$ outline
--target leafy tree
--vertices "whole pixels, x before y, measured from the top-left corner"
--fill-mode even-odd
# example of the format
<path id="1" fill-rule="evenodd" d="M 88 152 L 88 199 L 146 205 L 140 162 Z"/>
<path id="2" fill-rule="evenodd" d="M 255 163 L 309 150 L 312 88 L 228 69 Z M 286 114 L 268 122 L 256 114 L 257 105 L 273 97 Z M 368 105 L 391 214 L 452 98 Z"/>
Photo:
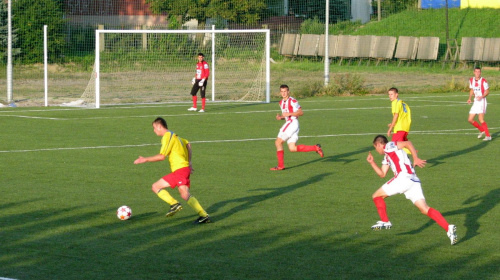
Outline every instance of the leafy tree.
<path id="1" fill-rule="evenodd" d="M 2 59 L 6 59 L 7 55 L 8 39 L 8 16 L 7 3 L 4 1 L 0 1 L 0 43 L 1 53 Z M 12 45 L 16 45 L 17 39 L 16 30 L 12 30 Z M 18 48 L 12 48 L 12 55 L 14 56 L 20 53 L 20 49 Z"/>
<path id="2" fill-rule="evenodd" d="M 19 57 L 22 61 L 30 63 L 43 61 L 43 26 L 47 24 L 48 40 L 48 50 L 51 61 L 63 59 L 61 55 L 65 47 L 65 43 L 63 30 L 65 21 L 63 17 L 63 11 L 58 0 L 17 0 L 12 3 L 13 25 L 17 28 L 17 32 L 19 40 L 18 47 L 22 48 Z"/>
<path id="3" fill-rule="evenodd" d="M 201 23 L 206 22 L 206 18 L 220 18 L 239 23 L 256 23 L 260 18 L 260 14 L 266 7 L 265 0 L 146 0 L 146 2 L 150 4 L 151 10 L 156 13 L 166 13 L 171 16 L 180 16 L 183 22 L 193 19 L 197 19 Z"/>

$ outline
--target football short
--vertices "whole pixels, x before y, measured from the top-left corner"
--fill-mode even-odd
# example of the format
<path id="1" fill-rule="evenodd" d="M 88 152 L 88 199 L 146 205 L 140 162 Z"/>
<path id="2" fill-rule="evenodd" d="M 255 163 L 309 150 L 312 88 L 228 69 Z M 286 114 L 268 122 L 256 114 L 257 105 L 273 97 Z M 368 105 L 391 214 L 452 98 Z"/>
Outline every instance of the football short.
<path id="1" fill-rule="evenodd" d="M 486 114 L 487 103 L 485 98 L 480 101 L 474 101 L 472 106 L 469 112 L 469 114 Z"/>
<path id="2" fill-rule="evenodd" d="M 289 120 L 291 121 L 286 121 L 284 125 L 281 127 L 279 132 L 278 137 L 279 138 L 285 141 L 287 141 L 287 143 L 294 143 L 298 142 L 299 124 L 297 120 Z"/>
<path id="3" fill-rule="evenodd" d="M 392 135 L 392 137 L 391 141 L 395 142 L 400 141 L 408 141 L 407 135 L 408 137 L 408 132 L 404 131 L 398 131 Z"/>
<path id="4" fill-rule="evenodd" d="M 381 187 L 388 196 L 392 196 L 396 194 L 405 194 L 406 198 L 410 200 L 414 203 L 421 199 L 425 199 L 421 186 L 421 183 L 418 177 L 405 174 L 400 174 L 390 180 Z"/>
<path id="5" fill-rule="evenodd" d="M 191 171 L 189 167 L 186 167 L 178 169 L 171 173 L 162 177 L 170 186 L 172 189 L 179 186 L 185 185 L 190 188 L 190 175 Z"/>

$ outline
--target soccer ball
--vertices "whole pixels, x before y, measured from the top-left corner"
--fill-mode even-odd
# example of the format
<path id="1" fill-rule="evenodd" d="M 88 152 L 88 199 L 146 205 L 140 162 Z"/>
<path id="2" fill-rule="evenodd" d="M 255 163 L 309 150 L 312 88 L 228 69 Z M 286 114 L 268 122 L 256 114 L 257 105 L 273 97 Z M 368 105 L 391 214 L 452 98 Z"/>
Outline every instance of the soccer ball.
<path id="1" fill-rule="evenodd" d="M 121 220 L 127 220 L 131 217 L 132 213 L 132 212 L 131 208 L 125 205 L 120 207 L 117 210 L 117 217 Z"/>

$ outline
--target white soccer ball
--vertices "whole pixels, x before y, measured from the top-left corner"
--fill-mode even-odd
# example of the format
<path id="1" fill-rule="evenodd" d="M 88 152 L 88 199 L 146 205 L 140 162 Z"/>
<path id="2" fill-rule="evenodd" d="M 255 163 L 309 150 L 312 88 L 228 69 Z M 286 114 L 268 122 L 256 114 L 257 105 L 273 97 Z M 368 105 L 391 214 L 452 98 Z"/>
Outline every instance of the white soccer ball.
<path id="1" fill-rule="evenodd" d="M 132 212 L 131 208 L 125 205 L 120 207 L 117 210 L 117 217 L 121 220 L 127 220 L 132 216 Z"/>

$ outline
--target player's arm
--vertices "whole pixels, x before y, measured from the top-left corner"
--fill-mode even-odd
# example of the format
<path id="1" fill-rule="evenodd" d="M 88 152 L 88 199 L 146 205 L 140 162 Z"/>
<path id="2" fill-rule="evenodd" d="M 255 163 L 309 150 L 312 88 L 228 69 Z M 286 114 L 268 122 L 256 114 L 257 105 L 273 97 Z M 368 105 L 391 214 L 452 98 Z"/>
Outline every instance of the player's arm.
<path id="1" fill-rule="evenodd" d="M 134 164 L 139 164 L 149 162 L 154 162 L 161 161 L 165 160 L 166 157 L 165 156 L 161 154 L 159 154 L 152 156 L 148 157 L 144 157 L 140 156 L 134 161 Z"/>
<path id="2" fill-rule="evenodd" d="M 467 103 L 470 104 L 471 102 L 472 96 L 474 96 L 474 92 L 472 88 L 470 88 L 469 97 Z"/>
<path id="3" fill-rule="evenodd" d="M 379 177 L 384 178 L 386 175 L 389 169 L 389 165 L 383 164 L 382 167 L 379 167 L 375 162 L 372 154 L 369 151 L 367 158 L 368 163 L 370 163 L 370 164 L 373 169 L 377 174 Z"/>
<path id="4" fill-rule="evenodd" d="M 294 116 L 299 117 L 303 115 L 304 114 L 301 108 L 299 108 L 294 112 L 286 112 L 282 114 L 284 118 L 285 117 Z"/>
<path id="5" fill-rule="evenodd" d="M 392 121 L 389 125 L 388 123 L 388 128 L 387 135 L 389 138 L 397 121 L 399 114 L 394 112 Z"/>
<path id="6" fill-rule="evenodd" d="M 189 142 L 186 146 L 188 151 L 188 155 L 189 167 L 191 171 L 191 174 L 194 170 L 192 166 L 192 150 L 191 145 Z"/>
<path id="7" fill-rule="evenodd" d="M 401 149 L 406 148 L 410 151 L 413 158 L 413 164 L 414 166 L 418 166 L 422 168 L 427 164 L 426 160 L 423 160 L 419 158 L 417 154 L 417 150 L 414 147 L 411 141 L 398 141 L 397 144 L 398 149 Z"/>

